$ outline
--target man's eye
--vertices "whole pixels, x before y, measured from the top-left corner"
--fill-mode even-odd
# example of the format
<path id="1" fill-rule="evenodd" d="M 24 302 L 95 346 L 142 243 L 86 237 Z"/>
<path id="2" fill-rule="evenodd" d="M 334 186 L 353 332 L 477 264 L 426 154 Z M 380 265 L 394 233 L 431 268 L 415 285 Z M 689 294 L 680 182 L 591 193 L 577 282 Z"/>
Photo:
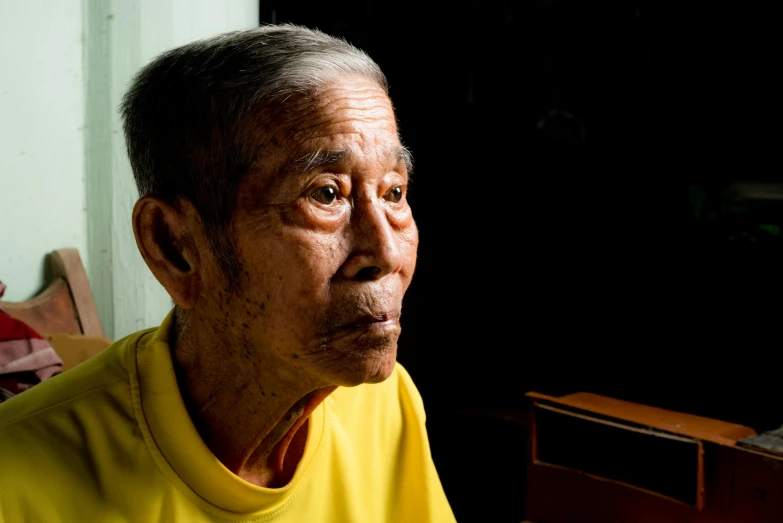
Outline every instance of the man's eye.
<path id="1" fill-rule="evenodd" d="M 396 186 L 388 192 L 384 199 L 391 202 L 396 203 L 400 202 L 403 197 L 404 191 L 402 186 Z"/>
<path id="2" fill-rule="evenodd" d="M 319 188 L 311 193 L 311 197 L 320 203 L 325 205 L 329 205 L 333 203 L 337 200 L 338 196 L 338 192 L 336 188 L 332 186 L 325 186 L 320 188 Z"/>

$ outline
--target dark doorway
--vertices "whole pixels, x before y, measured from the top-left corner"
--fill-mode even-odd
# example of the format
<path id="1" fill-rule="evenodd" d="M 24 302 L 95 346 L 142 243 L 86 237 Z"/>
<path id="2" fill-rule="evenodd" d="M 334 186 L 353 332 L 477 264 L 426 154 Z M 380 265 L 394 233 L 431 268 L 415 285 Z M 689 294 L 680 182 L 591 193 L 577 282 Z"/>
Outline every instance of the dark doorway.
<path id="1" fill-rule="evenodd" d="M 783 424 L 783 410 L 776 401 L 783 289 L 783 172 L 777 164 L 782 115 L 777 50 L 781 47 L 772 8 L 697 2 L 592 2 L 575 0 L 463 1 L 445 3 L 354 1 L 336 3 L 262 0 L 261 23 L 292 22 L 322 29 L 367 50 L 388 75 L 404 141 L 413 152 L 416 165 L 410 198 L 421 234 L 418 269 L 405 303 L 399 359 L 410 372 L 424 397 L 434 459 L 459 522 L 520 522 L 524 515 L 525 392 L 532 390 L 556 395 L 583 390 L 740 423 L 764 431 Z"/>

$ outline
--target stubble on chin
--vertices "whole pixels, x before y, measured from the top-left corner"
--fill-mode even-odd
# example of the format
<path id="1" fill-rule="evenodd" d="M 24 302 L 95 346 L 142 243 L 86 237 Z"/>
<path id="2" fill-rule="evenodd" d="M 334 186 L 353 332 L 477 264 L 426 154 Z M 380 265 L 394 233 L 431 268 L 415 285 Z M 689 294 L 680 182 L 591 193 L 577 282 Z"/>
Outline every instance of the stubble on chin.
<path id="1" fill-rule="evenodd" d="M 383 381 L 391 374 L 396 362 L 398 333 L 372 333 L 367 329 L 353 328 L 351 329 L 342 329 L 320 338 L 319 342 L 310 348 L 306 357 L 314 365 L 318 367 L 325 376 L 330 376 L 343 386 L 352 386 L 364 383 L 378 383 Z"/>

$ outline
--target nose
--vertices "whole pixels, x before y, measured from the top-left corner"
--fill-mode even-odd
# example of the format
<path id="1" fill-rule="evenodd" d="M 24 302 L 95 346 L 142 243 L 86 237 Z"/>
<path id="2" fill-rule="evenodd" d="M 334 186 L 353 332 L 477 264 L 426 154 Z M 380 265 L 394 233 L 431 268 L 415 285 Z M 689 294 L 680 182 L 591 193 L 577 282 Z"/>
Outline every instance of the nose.
<path id="1" fill-rule="evenodd" d="M 401 271 L 401 260 L 400 239 L 397 231 L 388 217 L 384 208 L 383 201 L 375 197 L 367 196 L 355 201 L 350 221 L 352 244 L 352 253 L 343 268 L 343 273 L 347 278 L 365 280 L 378 280 L 389 274 Z"/>

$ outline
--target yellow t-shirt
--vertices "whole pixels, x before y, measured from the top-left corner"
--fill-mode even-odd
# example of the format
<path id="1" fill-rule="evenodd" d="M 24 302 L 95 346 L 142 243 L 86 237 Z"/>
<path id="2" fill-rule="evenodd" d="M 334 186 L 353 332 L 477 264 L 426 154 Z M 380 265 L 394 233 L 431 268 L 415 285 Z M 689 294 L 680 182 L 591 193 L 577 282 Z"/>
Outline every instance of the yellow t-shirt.
<path id="1" fill-rule="evenodd" d="M 422 399 L 407 373 L 399 364 L 384 383 L 337 389 L 312 414 L 304 454 L 290 483 L 281 489 L 260 488 L 239 478 L 222 465 L 202 441 L 188 415 L 179 392 L 167 341 L 171 326 L 171 314 L 159 328 L 140 332 L 121 340 L 76 368 L 43 382 L 0 405 L 0 523 L 57 522 L 216 522 L 249 521 L 284 523 L 454 522 L 453 516 L 430 455 Z"/>

